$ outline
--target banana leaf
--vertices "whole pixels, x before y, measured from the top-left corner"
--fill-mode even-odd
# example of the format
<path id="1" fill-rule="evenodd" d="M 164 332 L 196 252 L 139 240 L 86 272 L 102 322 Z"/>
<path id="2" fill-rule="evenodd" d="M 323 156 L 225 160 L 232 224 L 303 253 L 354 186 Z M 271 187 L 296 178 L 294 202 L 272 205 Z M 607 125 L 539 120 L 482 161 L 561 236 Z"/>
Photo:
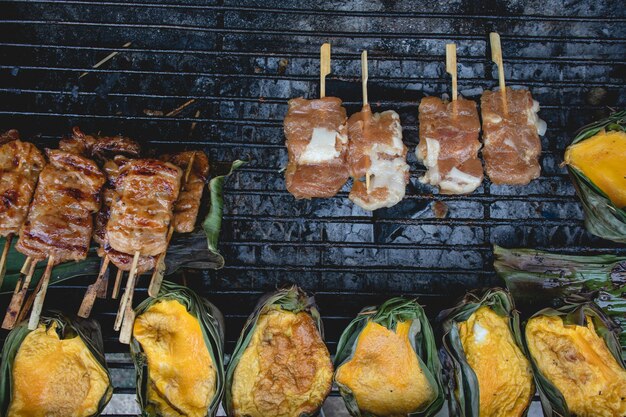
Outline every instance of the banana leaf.
<path id="1" fill-rule="evenodd" d="M 185 306 L 190 314 L 196 317 L 200 324 L 206 346 L 208 350 L 217 373 L 216 382 L 216 392 L 206 412 L 206 417 L 211 417 L 215 416 L 222 398 L 224 389 L 224 371 L 223 356 L 224 334 L 224 319 L 220 311 L 211 303 L 186 287 L 177 285 L 168 281 L 163 281 L 159 294 L 156 298 L 148 298 L 135 308 L 136 317 L 138 317 L 156 303 L 165 300 L 175 300 Z M 147 386 L 150 380 L 147 359 L 139 342 L 133 337 L 130 344 L 131 355 L 135 365 L 137 393 L 138 401 L 142 411 L 142 417 L 158 417 L 155 413 L 148 410 Z"/>
<path id="2" fill-rule="evenodd" d="M 96 321 L 88 319 L 70 318 L 59 312 L 52 311 L 40 318 L 40 323 L 49 328 L 56 323 L 56 331 L 60 339 L 70 339 L 79 336 L 108 377 L 109 382 L 108 387 L 98 405 L 97 410 L 91 417 L 99 416 L 111 399 L 113 392 L 113 387 L 110 374 L 105 361 L 102 337 L 100 326 Z M 2 352 L 2 361 L 0 367 L 0 415 L 6 416 L 12 399 L 13 387 L 13 365 L 17 354 L 23 342 L 30 332 L 27 320 L 17 326 L 8 334 Z M 54 391 L 54 386 L 49 388 Z"/>
<path id="3" fill-rule="evenodd" d="M 182 268 L 213 269 L 221 269 L 225 262 L 218 249 L 218 242 L 221 229 L 223 210 L 223 185 L 226 179 L 237 169 L 247 162 L 236 160 L 231 165 L 230 170 L 227 174 L 215 177 L 209 182 L 210 196 L 210 206 L 209 211 L 202 224 L 202 229 L 189 234 L 174 234 L 168 249 L 165 261 L 166 267 L 166 275 L 170 275 Z M 95 246 L 89 250 L 87 259 L 76 262 L 68 262 L 55 266 L 50 281 L 50 286 L 76 277 L 97 275 L 99 270 L 101 261 L 96 252 Z M 25 260 L 25 256 L 15 250 L 13 245 L 8 253 L 6 274 L 0 289 L 0 293 L 12 292 L 19 278 L 19 272 Z M 36 268 L 31 285 L 35 285 L 43 274 L 47 262 L 39 262 Z M 0 238 L 0 249 L 6 242 L 5 238 Z"/>
<path id="4" fill-rule="evenodd" d="M 444 400 L 444 395 L 441 377 L 441 364 L 439 359 L 433 331 L 422 307 L 415 301 L 397 297 L 388 300 L 379 307 L 370 306 L 362 309 L 358 316 L 349 324 L 340 337 L 335 358 L 335 370 L 347 362 L 354 356 L 358 339 L 365 326 L 371 321 L 394 331 L 399 322 L 412 321 L 409 339 L 423 372 L 436 395 L 433 401 L 407 415 L 413 417 L 426 417 L 435 415 L 442 407 Z M 350 388 L 334 380 L 351 415 L 355 417 L 376 417 L 374 414 L 360 410 L 355 397 Z"/>
<path id="5" fill-rule="evenodd" d="M 617 242 L 626 243 L 626 208 L 617 206 L 611 202 L 607 195 L 579 170 L 570 165 L 566 165 L 585 211 L 585 226 L 594 235 Z M 603 130 L 610 131 L 626 131 L 626 109 L 612 114 L 607 118 L 588 125 L 580 129 L 573 140 L 570 146 L 594 136 Z"/>
<path id="6" fill-rule="evenodd" d="M 484 306 L 488 307 L 500 316 L 509 317 L 509 327 L 516 343 L 521 350 L 525 352 L 522 342 L 519 315 L 515 307 L 513 299 L 507 291 L 499 288 L 493 288 L 481 293 L 468 293 L 455 307 L 441 312 L 438 319 L 443 322 L 443 349 L 445 361 L 445 368 L 447 369 L 448 403 L 451 417 L 479 417 L 479 383 L 476 375 L 467 361 L 460 338 L 458 323 L 468 320 L 475 311 Z M 535 389 L 531 389 L 531 393 L 527 403 L 529 407 Z M 527 415 L 528 407 L 523 414 Z"/>
<path id="7" fill-rule="evenodd" d="M 505 249 L 494 245 L 494 267 L 499 277 L 503 279 L 518 305 L 523 306 L 523 310 L 534 311 L 544 307 L 557 307 L 567 299 L 573 297 L 582 297 L 597 304 L 620 328 L 618 336 L 622 347 L 622 356 L 626 359 L 626 258 L 612 255 L 582 256 L 565 255 L 529 249 Z"/>
<path id="8" fill-rule="evenodd" d="M 298 287 L 294 285 L 288 288 L 282 289 L 275 292 L 266 294 L 261 297 L 252 313 L 248 318 L 241 333 L 230 359 L 226 372 L 226 384 L 224 398 L 224 406 L 227 416 L 232 416 L 234 412 L 233 408 L 232 389 L 233 379 L 235 370 L 243 354 L 250 343 L 260 316 L 267 311 L 274 309 L 278 309 L 288 311 L 295 313 L 304 312 L 308 313 L 313 319 L 322 340 L 324 339 L 323 325 L 319 311 L 315 302 L 314 297 L 309 296 Z M 302 415 L 298 417 L 309 417 L 306 415 Z"/>
<path id="9" fill-rule="evenodd" d="M 567 299 L 565 304 L 558 309 L 548 308 L 539 311 L 531 317 L 544 316 L 561 317 L 565 325 L 572 325 L 587 326 L 587 317 L 592 319 L 597 334 L 604 339 L 607 347 L 620 366 L 626 370 L 626 364 L 621 356 L 620 343 L 616 336 L 616 325 L 602 311 L 597 305 L 582 298 L 573 296 Z M 533 357 L 529 355 L 540 397 L 544 415 L 550 417 L 575 417 L 570 412 L 562 394 L 540 371 Z"/>

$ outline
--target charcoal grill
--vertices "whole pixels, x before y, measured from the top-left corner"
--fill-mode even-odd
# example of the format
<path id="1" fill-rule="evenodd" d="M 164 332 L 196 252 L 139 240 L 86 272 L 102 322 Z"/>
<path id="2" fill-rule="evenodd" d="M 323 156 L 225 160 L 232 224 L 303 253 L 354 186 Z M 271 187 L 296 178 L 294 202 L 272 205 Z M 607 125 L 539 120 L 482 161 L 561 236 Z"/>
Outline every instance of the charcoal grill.
<path id="1" fill-rule="evenodd" d="M 609 107 L 626 107 L 626 9 L 612 0 L 564 0 L 423 2 L 405 0 L 345 1 L 248 0 L 94 1 L 2 1 L 0 49 L 0 129 L 16 128 L 42 146 L 52 146 L 76 124 L 87 132 L 123 133 L 161 149 L 201 148 L 208 151 L 211 161 L 252 160 L 226 184 L 226 214 L 220 245 L 228 263 L 222 271 L 186 271 L 182 279 L 221 308 L 227 320 L 226 352 L 230 351 L 259 294 L 292 281 L 315 294 L 323 316 L 329 350 L 333 353 L 341 331 L 360 308 L 398 294 L 417 296 L 432 316 L 468 289 L 498 284 L 492 265 L 491 244 L 578 253 L 626 253 L 625 247 L 592 236 L 583 228 L 583 214 L 565 170 L 559 167 L 564 149 L 576 128 L 607 113 Z M 416 180 L 425 169 L 417 164 L 413 152 L 418 140 L 417 107 L 422 95 L 439 95 L 450 90 L 444 64 L 445 43 L 458 43 L 459 92 L 477 100 L 482 89 L 497 86 L 497 70 L 490 61 L 487 40 L 490 31 L 501 33 L 508 85 L 529 86 L 549 127 L 543 142 L 542 177 L 525 187 L 494 186 L 487 181 L 470 196 L 439 196 Z M 373 110 L 395 109 L 400 113 L 412 171 L 406 199 L 394 208 L 368 213 L 347 200 L 347 186 L 336 198 L 296 202 L 286 191 L 280 170 L 286 163 L 282 122 L 288 98 L 318 96 L 318 53 L 320 44 L 327 41 L 333 45 L 332 75 L 327 80 L 327 94 L 342 97 L 350 114 L 360 108 L 360 50 L 369 50 L 369 94 Z M 132 366 L 112 329 L 116 306 L 110 300 L 97 303 L 93 315 L 101 322 L 116 387 L 115 403 L 134 394 Z M 50 287 L 46 307 L 76 311 L 90 278 Z M 434 204 L 448 206 L 448 216 L 439 219 Z M 136 300 L 146 297 L 146 280 L 140 280 Z M 96 69 L 94 65 L 113 52 L 119 53 Z M 166 114 L 193 99 L 177 115 Z M 9 297 L 0 295 L 0 306 L 4 311 Z"/>

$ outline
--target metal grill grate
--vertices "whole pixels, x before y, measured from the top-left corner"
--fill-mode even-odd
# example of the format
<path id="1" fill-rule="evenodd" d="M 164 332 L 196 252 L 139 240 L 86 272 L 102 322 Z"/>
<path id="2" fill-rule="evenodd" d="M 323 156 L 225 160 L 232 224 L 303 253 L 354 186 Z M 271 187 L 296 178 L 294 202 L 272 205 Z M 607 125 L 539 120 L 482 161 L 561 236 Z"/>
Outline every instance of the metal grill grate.
<path id="1" fill-rule="evenodd" d="M 191 0 L 168 3 L 138 0 L 101 2 L 36 0 L 2 2 L 0 51 L 0 128 L 18 128 L 25 137 L 36 135 L 41 146 L 51 146 L 75 124 L 87 132 L 124 133 L 160 148 L 202 147 L 209 152 L 211 161 L 227 161 L 246 156 L 253 161 L 226 184 L 226 219 L 220 243 L 228 264 L 221 272 L 187 272 L 187 282 L 218 305 L 227 316 L 227 353 L 231 349 L 259 294 L 285 282 L 295 282 L 316 294 L 324 319 L 329 347 L 333 353 L 340 332 L 361 307 L 376 303 L 393 294 L 417 295 L 432 315 L 467 289 L 497 283 L 492 267 L 491 245 L 521 246 L 569 252 L 626 252 L 625 248 L 589 235 L 582 226 L 583 214 L 565 171 L 559 167 L 563 150 L 576 128 L 606 113 L 608 107 L 626 106 L 626 10 L 612 0 L 567 2 L 562 0 L 455 2 L 392 0 L 319 1 L 308 4 L 294 0 Z M 350 114 L 360 108 L 359 55 L 362 48 L 370 51 L 370 99 L 374 110 L 395 109 L 401 114 L 412 171 L 406 200 L 391 209 L 368 214 L 347 200 L 347 187 L 334 199 L 296 202 L 286 191 L 280 168 L 286 164 L 282 122 L 288 97 L 318 95 L 318 47 L 327 40 L 333 44 L 332 74 L 326 92 L 343 98 Z M 508 84 L 528 86 L 542 106 L 541 115 L 550 128 L 543 142 L 542 177 L 526 187 L 493 186 L 487 182 L 471 196 L 441 196 L 416 181 L 423 171 L 412 153 L 418 141 L 417 106 L 421 97 L 450 91 L 444 68 L 445 43 L 453 41 L 458 44 L 459 91 L 467 97 L 478 99 L 481 89 L 496 86 L 496 69 L 488 58 L 487 33 L 494 30 L 501 33 Z M 89 279 L 51 288 L 46 306 L 76 310 Z M 108 352 L 125 352 L 112 331 L 115 302 L 98 302 L 94 314 L 102 323 Z M 116 356 L 111 361 L 119 393 L 132 393 L 129 362 Z M 450 211 L 446 219 L 435 218 L 433 203 L 444 202 Z M 175 116 L 154 116 L 150 111 L 170 112 L 191 99 L 196 100 Z M 120 53 L 95 70 L 92 66 L 115 50 Z M 2 310 L 9 298 L 0 296 Z M 136 298 L 145 298 L 145 290 L 139 290 Z"/>

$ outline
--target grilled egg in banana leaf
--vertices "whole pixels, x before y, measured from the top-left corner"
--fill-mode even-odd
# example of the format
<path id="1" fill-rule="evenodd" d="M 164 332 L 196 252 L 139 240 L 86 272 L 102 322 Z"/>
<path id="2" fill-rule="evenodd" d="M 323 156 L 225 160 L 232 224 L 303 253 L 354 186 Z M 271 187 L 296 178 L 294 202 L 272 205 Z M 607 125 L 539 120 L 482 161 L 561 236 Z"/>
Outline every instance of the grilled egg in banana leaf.
<path id="1" fill-rule="evenodd" d="M 57 312 L 53 312 L 41 318 L 39 326 L 34 330 L 29 330 L 25 321 L 10 332 L 4 344 L 0 369 L 0 415 L 10 417 L 86 417 L 99 416 L 111 398 L 113 389 L 103 353 L 102 338 L 99 325 L 94 320 L 71 319 Z"/>
<path id="2" fill-rule="evenodd" d="M 545 416 L 574 417 L 622 417 L 626 415 L 626 373 L 625 364 L 620 355 L 620 346 L 615 334 L 615 324 L 610 321 L 595 304 L 587 303 L 569 303 L 557 310 L 549 308 L 539 311 L 528 320 L 525 326 L 525 341 L 531 358 Z"/>
<path id="3" fill-rule="evenodd" d="M 223 316 L 216 307 L 187 288 L 168 282 L 163 282 L 159 295 L 155 298 L 149 298 L 137 307 L 130 348 L 136 369 L 137 393 L 143 416 L 148 417 L 213 417 L 216 413 L 223 395 L 224 379 L 223 354 Z"/>
<path id="4" fill-rule="evenodd" d="M 584 127 L 579 132 L 565 152 L 565 163 L 576 187 L 586 215 L 585 225 L 590 232 L 603 238 L 619 242 L 626 243 L 626 163 L 626 110 L 614 113 L 605 119 Z"/>
<path id="5" fill-rule="evenodd" d="M 312 297 L 309 297 L 295 285 L 263 297 L 246 323 L 229 362 L 226 375 L 225 408 L 228 416 L 271 417 L 303 417 L 315 415 L 319 411 L 332 386 L 333 367 L 328 350 L 323 341 L 323 329 L 319 313 Z"/>
<path id="6" fill-rule="evenodd" d="M 519 317 L 510 294 L 503 289 L 491 289 L 480 295 L 471 292 L 456 306 L 440 313 L 444 328 L 443 345 L 449 372 L 449 392 L 448 398 L 451 416 L 474 417 L 510 417 L 526 415 L 535 391 L 531 366 L 524 354 L 519 325 Z"/>
<path id="7" fill-rule="evenodd" d="M 393 298 L 378 307 L 368 307 L 362 310 L 344 331 L 339 341 L 335 362 L 336 366 L 335 380 L 350 414 L 355 417 L 412 416 L 431 416 L 437 413 L 443 404 L 444 396 L 441 378 L 441 366 L 432 329 L 421 306 L 416 301 L 399 298 Z"/>

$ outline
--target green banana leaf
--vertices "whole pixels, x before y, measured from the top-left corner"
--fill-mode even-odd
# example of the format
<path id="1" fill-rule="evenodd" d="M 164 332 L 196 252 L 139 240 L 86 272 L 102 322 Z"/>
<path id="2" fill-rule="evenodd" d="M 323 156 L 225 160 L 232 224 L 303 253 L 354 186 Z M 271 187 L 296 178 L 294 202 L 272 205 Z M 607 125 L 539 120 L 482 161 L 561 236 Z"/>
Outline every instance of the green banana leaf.
<path id="1" fill-rule="evenodd" d="M 113 391 L 110 374 L 105 361 L 102 337 L 100 326 L 96 321 L 88 319 L 72 319 L 59 312 L 52 311 L 40 318 L 40 322 L 48 328 L 56 323 L 56 331 L 60 339 L 70 339 L 79 336 L 108 377 L 109 385 L 98 405 L 97 412 L 89 417 L 95 417 L 100 415 L 112 397 Z M 2 361 L 0 367 L 0 415 L 6 416 L 12 399 L 13 379 L 13 363 L 22 343 L 30 332 L 27 321 L 24 321 L 12 330 L 7 337 L 2 352 Z"/>
<path id="2" fill-rule="evenodd" d="M 484 291 L 484 293 L 470 292 L 453 308 L 442 311 L 439 316 L 439 320 L 443 322 L 443 349 L 445 361 L 445 367 L 448 371 L 448 403 L 451 417 L 479 417 L 479 385 L 476 375 L 467 361 L 460 338 L 458 323 L 466 321 L 477 310 L 481 307 L 486 306 L 492 309 L 497 315 L 509 318 L 509 327 L 515 341 L 520 349 L 525 352 L 521 337 L 519 313 L 516 311 L 513 299 L 507 291 L 499 288 L 495 288 Z M 531 389 L 531 394 L 528 400 L 529 407 L 535 389 Z M 523 415 L 528 413 L 528 406 Z"/>
<path id="3" fill-rule="evenodd" d="M 593 234 L 606 239 L 626 244 L 626 208 L 615 206 L 604 192 L 579 170 L 567 164 L 568 171 L 577 191 L 585 212 L 585 226 Z M 594 136 L 602 130 L 611 131 L 626 131 L 626 109 L 612 114 L 607 118 L 584 127 L 577 133 L 570 146 Z"/>
<path id="4" fill-rule="evenodd" d="M 525 311 L 535 311 L 543 307 L 557 306 L 572 297 L 582 297 L 597 304 L 620 328 L 618 336 L 622 347 L 622 356 L 626 359 L 626 258 L 612 255 L 582 256 L 565 255 L 529 249 L 507 249 L 494 245 L 494 267 L 499 277 L 503 279 L 518 305 L 523 306 Z"/>
<path id="5" fill-rule="evenodd" d="M 227 416 L 232 416 L 234 412 L 233 408 L 232 391 L 233 376 L 236 368 L 243 354 L 250 343 L 254 333 L 259 317 L 268 310 L 279 309 L 295 313 L 304 312 L 308 313 L 313 319 L 322 340 L 324 339 L 323 325 L 319 311 L 315 303 L 314 297 L 309 296 L 298 287 L 294 285 L 288 288 L 282 289 L 272 293 L 265 294 L 258 302 L 254 310 L 247 320 L 232 354 L 226 370 L 226 383 L 224 399 L 224 406 Z M 298 417 L 308 417 L 309 415 L 304 414 Z"/>
<path id="6" fill-rule="evenodd" d="M 570 297 L 563 306 L 558 309 L 548 308 L 542 310 L 530 317 L 544 316 L 561 317 L 565 324 L 570 325 L 586 326 L 587 317 L 591 318 L 598 335 L 603 338 L 610 352 L 622 368 L 626 369 L 626 365 L 621 355 L 620 345 L 615 333 L 616 326 L 602 311 L 597 305 L 579 297 Z M 562 394 L 540 371 L 532 355 L 528 355 L 532 365 L 544 414 L 549 417 L 575 417 L 570 412 Z M 524 341 L 527 345 L 526 338 Z"/>
<path id="7" fill-rule="evenodd" d="M 175 234 L 169 246 L 165 260 L 167 276 L 183 268 L 212 269 L 221 269 L 225 262 L 218 249 L 218 242 L 221 229 L 223 210 L 223 184 L 230 174 L 247 162 L 236 159 L 231 165 L 230 170 L 227 174 L 215 177 L 209 182 L 210 196 L 210 206 L 209 211 L 202 224 L 202 230 L 198 230 L 190 234 Z M 68 262 L 55 266 L 50 281 L 50 286 L 72 278 L 98 274 L 101 260 L 96 253 L 95 245 L 90 250 L 86 259 L 78 262 Z M 19 278 L 19 272 L 25 260 L 25 256 L 15 250 L 13 245 L 8 253 L 6 274 L 0 289 L 0 293 L 12 292 Z M 43 274 L 46 267 L 46 262 L 38 262 L 31 285 L 35 285 Z M 0 249 L 6 242 L 4 238 L 0 238 Z"/>
<path id="8" fill-rule="evenodd" d="M 216 392 L 206 412 L 205 417 L 212 417 L 216 415 L 224 390 L 224 372 L 223 355 L 224 333 L 224 319 L 220 311 L 211 303 L 186 287 L 177 285 L 164 280 L 157 298 L 149 298 L 142 302 L 135 310 L 137 318 L 155 303 L 165 300 L 176 300 L 187 308 L 187 311 L 199 320 L 205 343 L 217 372 L 216 383 Z M 147 397 L 147 387 L 150 382 L 147 359 L 139 342 L 133 336 L 130 345 L 131 354 L 136 370 L 136 381 L 138 401 L 142 411 L 142 417 L 156 417 L 160 415 L 151 407 Z"/>
<path id="9" fill-rule="evenodd" d="M 416 301 L 397 297 L 388 300 L 379 307 L 367 307 L 361 310 L 358 316 L 349 324 L 340 337 L 335 358 L 335 369 L 349 361 L 354 355 L 358 339 L 365 326 L 371 321 L 387 328 L 395 331 L 398 322 L 412 321 L 409 337 L 410 342 L 417 357 L 421 368 L 430 385 L 434 389 L 436 396 L 431 402 L 409 414 L 410 417 L 427 417 L 435 415 L 442 407 L 444 400 L 444 394 L 441 377 L 441 364 L 439 359 L 433 331 L 423 309 Z M 339 383 L 334 379 L 351 415 L 355 417 L 378 417 L 371 413 L 360 410 L 355 397 L 349 387 Z"/>

